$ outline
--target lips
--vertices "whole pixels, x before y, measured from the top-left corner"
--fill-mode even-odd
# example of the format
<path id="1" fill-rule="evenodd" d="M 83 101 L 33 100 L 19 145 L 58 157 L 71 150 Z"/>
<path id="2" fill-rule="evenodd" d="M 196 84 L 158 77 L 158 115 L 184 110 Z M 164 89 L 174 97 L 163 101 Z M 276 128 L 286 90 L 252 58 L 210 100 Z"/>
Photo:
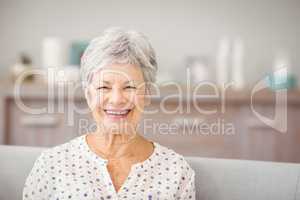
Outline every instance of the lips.
<path id="1" fill-rule="evenodd" d="M 115 119 L 119 119 L 127 117 L 128 113 L 132 110 L 130 109 L 117 110 L 113 109 L 104 109 L 104 111 L 108 117 Z"/>

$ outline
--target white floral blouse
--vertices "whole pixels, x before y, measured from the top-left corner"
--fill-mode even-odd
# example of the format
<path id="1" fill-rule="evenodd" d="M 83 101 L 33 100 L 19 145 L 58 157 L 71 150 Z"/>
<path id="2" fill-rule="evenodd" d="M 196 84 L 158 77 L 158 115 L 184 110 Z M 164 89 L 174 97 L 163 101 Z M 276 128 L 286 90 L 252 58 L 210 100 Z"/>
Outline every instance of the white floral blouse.
<path id="1" fill-rule="evenodd" d="M 154 151 L 149 158 L 142 162 L 133 165 L 127 178 L 118 192 L 116 192 L 106 166 L 107 160 L 100 157 L 90 150 L 86 142 L 86 135 L 82 135 L 64 144 L 43 151 L 36 161 L 26 181 L 23 191 L 23 200 L 62 200 L 66 199 L 83 200 L 107 200 L 105 199 L 120 200 L 169 200 L 178 199 L 182 200 L 195 199 L 195 184 L 194 186 L 195 173 L 181 155 L 174 152 L 174 151 L 154 142 Z"/>

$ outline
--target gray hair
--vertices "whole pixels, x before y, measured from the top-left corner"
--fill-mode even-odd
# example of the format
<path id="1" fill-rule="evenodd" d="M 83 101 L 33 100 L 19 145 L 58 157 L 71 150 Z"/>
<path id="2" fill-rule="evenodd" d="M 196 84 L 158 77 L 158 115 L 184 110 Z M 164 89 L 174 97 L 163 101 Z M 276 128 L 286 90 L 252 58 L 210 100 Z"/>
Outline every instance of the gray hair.
<path id="1" fill-rule="evenodd" d="M 85 89 L 89 83 L 92 73 L 93 72 L 107 65 L 112 64 L 133 64 L 137 65 L 141 68 L 146 85 L 149 83 L 154 83 L 156 78 L 157 68 L 157 63 L 155 54 L 154 50 L 151 45 L 146 36 L 139 32 L 135 31 L 127 31 L 120 28 L 112 28 L 105 30 L 103 35 L 94 39 L 90 42 L 81 59 L 81 76 L 82 84 Z"/>

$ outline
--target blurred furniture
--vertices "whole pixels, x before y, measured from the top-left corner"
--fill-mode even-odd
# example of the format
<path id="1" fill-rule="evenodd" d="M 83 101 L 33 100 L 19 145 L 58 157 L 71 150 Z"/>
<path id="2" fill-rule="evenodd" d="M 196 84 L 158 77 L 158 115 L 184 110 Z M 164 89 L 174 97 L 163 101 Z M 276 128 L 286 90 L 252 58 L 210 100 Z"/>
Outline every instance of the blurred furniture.
<path id="1" fill-rule="evenodd" d="M 139 128 L 144 135 L 149 138 L 169 147 L 186 156 L 195 156 L 240 159 L 288 162 L 300 162 L 300 124 L 298 119 L 300 115 L 300 91 L 289 91 L 287 102 L 287 133 L 282 133 L 264 124 L 252 112 L 250 106 L 250 91 L 234 91 L 228 90 L 224 95 L 225 101 L 222 105 L 222 96 L 214 96 L 211 90 L 201 90 L 202 97 L 196 98 L 194 105 L 187 91 L 184 91 L 183 100 L 175 96 L 165 99 L 168 95 L 177 93 L 174 88 L 162 87 L 160 96 L 153 96 L 151 105 L 146 111 L 158 111 L 153 114 L 146 114 Z M 46 112 L 39 114 L 33 114 L 25 110 L 13 94 L 13 87 L 2 88 L 0 100 L 0 144 L 35 146 L 41 146 L 48 147 L 60 144 L 95 128 L 89 112 L 81 114 L 78 110 L 87 109 L 85 99 L 80 87 L 56 88 L 50 89 L 43 85 L 34 84 L 26 85 L 21 89 L 20 100 L 26 107 L 40 109 L 45 107 Z M 254 100 L 254 106 L 257 111 L 267 117 L 273 118 L 274 112 L 275 97 L 273 91 L 264 91 L 256 94 Z M 196 105 L 203 110 L 210 111 L 216 110 L 216 112 L 208 114 L 201 114 L 196 109 Z M 201 125 L 201 130 L 194 127 Z M 76 105 L 77 111 L 72 110 Z"/>
<path id="2" fill-rule="evenodd" d="M 300 164 L 268 162 L 240 160 L 222 159 L 218 159 L 195 157 L 185 157 L 196 173 L 196 190 L 197 200 L 264 200 L 268 199 L 277 200 L 300 200 Z M 0 200 L 18 200 L 22 198 L 22 191 L 26 178 L 33 166 L 35 160 L 43 149 L 39 148 L 16 146 L 10 146 L 0 145 L 0 157 L 1 161 L 0 170 Z"/>

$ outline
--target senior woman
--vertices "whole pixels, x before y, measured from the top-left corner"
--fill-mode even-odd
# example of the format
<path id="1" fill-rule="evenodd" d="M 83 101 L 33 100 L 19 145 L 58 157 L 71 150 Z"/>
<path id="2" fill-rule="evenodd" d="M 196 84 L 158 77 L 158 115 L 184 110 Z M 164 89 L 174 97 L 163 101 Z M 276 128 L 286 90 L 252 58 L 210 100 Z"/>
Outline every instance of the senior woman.
<path id="1" fill-rule="evenodd" d="M 183 157 L 172 150 L 157 143 L 146 139 L 137 131 L 137 127 L 143 113 L 144 107 L 148 105 L 150 101 L 147 97 L 150 91 L 149 85 L 154 83 L 157 70 L 157 64 L 154 51 L 144 34 L 134 31 L 128 31 L 117 28 L 105 30 L 103 35 L 92 40 L 83 55 L 81 65 L 81 73 L 86 99 L 97 127 L 96 131 L 87 133 L 61 145 L 43 151 L 36 161 L 26 181 L 23 192 L 23 200 L 51 199 L 55 200 L 64 199 L 96 200 L 109 199 L 127 199 L 131 200 L 140 199 L 144 200 L 165 199 L 195 199 L 194 178 L 195 174 Z"/>

